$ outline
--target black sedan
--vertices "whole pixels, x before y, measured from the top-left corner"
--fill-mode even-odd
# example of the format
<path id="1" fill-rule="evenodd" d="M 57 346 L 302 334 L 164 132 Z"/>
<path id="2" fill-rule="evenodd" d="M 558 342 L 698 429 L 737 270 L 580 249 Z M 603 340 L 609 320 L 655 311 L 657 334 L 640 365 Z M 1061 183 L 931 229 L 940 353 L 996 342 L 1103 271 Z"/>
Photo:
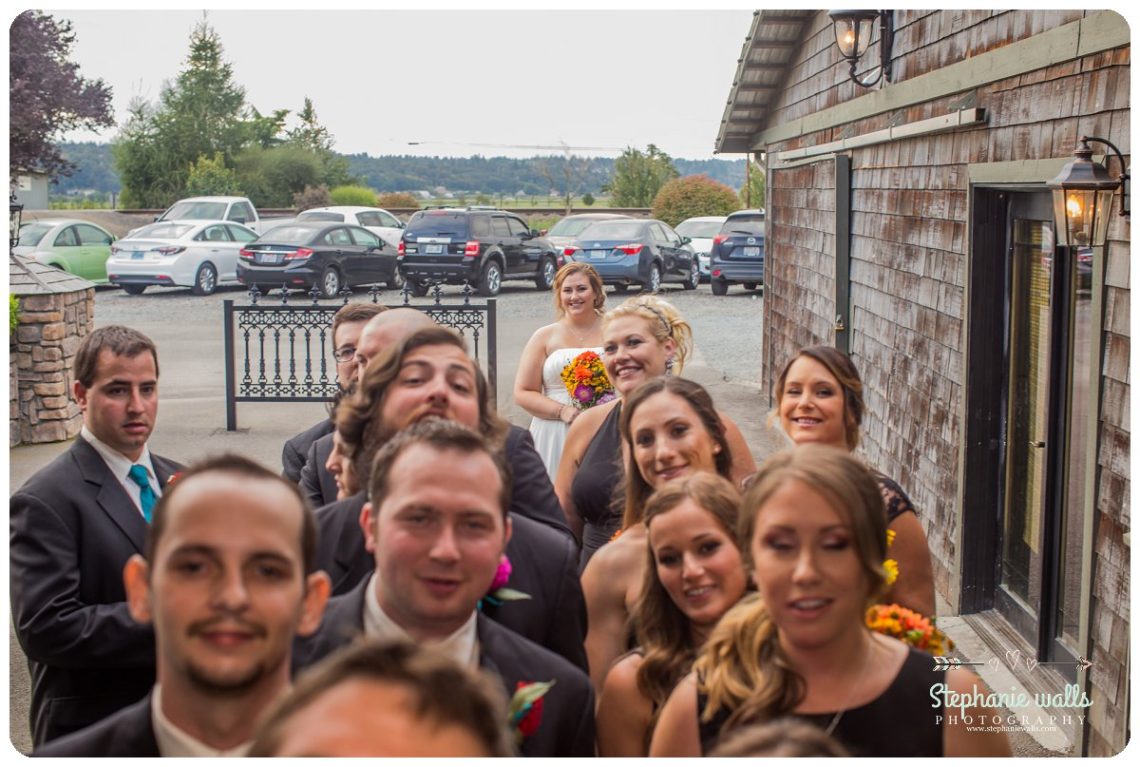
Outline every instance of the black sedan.
<path id="1" fill-rule="evenodd" d="M 597 221 L 580 232 L 575 244 L 565 248 L 564 254 L 568 260 L 585 261 L 595 267 L 605 284 L 614 285 L 619 292 L 634 284 L 647 291 L 656 292 L 664 281 L 681 282 L 685 289 L 694 289 L 699 285 L 700 276 L 698 260 L 687 238 L 679 235 L 668 225 L 658 220 L 626 219 Z"/>
<path id="2" fill-rule="evenodd" d="M 281 286 L 309 290 L 315 284 L 323 297 L 334 298 L 343 288 L 384 282 L 393 290 L 402 287 L 402 278 L 397 268 L 397 250 L 375 234 L 360 226 L 315 222 L 287 224 L 273 228 L 238 252 L 237 279 L 243 284 L 269 289 Z"/>

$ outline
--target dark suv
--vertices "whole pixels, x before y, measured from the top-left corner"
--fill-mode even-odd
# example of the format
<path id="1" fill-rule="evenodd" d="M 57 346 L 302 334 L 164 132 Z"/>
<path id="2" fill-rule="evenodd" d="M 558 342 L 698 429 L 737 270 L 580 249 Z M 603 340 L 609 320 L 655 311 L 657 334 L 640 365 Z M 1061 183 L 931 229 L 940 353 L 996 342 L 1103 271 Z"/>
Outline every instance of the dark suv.
<path id="1" fill-rule="evenodd" d="M 719 232 L 714 238 L 710 254 L 710 284 L 714 295 L 722 296 L 726 294 L 731 283 L 743 283 L 746 290 L 754 290 L 764 282 L 765 241 L 765 211 L 758 209 L 736 211 L 728 215 Z"/>
<path id="2" fill-rule="evenodd" d="M 398 247 L 400 268 L 414 295 L 425 295 L 431 282 L 455 284 L 472 283 L 483 296 L 497 296 L 503 279 L 533 279 L 538 290 L 550 290 L 557 270 L 562 264 L 562 257 L 551 244 L 517 216 L 500 210 L 469 208 L 445 208 L 421 211 L 413 216 L 404 231 Z"/>

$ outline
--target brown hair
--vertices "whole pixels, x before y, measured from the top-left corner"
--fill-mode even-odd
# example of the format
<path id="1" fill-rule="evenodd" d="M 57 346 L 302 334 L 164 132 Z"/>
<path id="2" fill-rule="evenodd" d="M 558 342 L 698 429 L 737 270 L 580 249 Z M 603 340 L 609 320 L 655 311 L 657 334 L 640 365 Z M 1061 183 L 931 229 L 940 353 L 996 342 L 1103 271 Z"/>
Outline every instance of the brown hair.
<path id="1" fill-rule="evenodd" d="M 485 748 L 486 756 L 501 757 L 516 756 L 508 725 L 507 704 L 500 684 L 481 670 L 465 668 L 436 649 L 403 640 L 384 642 L 362 640 L 340 650 L 301 675 L 296 685 L 268 714 L 262 722 L 248 756 L 255 757 L 275 756 L 281 745 L 290 719 L 337 685 L 353 680 L 399 685 L 410 693 L 413 701 L 410 715 L 438 724 L 461 727 L 473 735 Z"/>
<path id="2" fill-rule="evenodd" d="M 368 482 L 369 498 L 374 508 L 378 508 L 389 491 L 391 469 L 401 454 L 414 445 L 422 444 L 439 451 L 451 450 L 466 454 L 481 452 L 487 454 L 493 461 L 501 484 L 500 501 L 502 514 L 505 520 L 509 510 L 512 490 L 512 477 L 511 470 L 501 452 L 482 436 L 460 424 L 432 416 L 411 425 L 397 433 L 382 446 L 376 454 L 370 469 Z"/>
<path id="3" fill-rule="evenodd" d="M 159 366 L 156 347 L 153 341 L 146 335 L 132 328 L 120 325 L 110 325 L 93 330 L 83 339 L 76 353 L 73 366 L 74 379 L 87 389 L 93 385 L 97 372 L 99 354 L 105 349 L 110 351 L 113 355 L 133 358 L 148 351 L 152 356 L 154 361 L 156 379 L 159 372 Z"/>
<path id="4" fill-rule="evenodd" d="M 331 329 L 330 342 L 335 345 L 336 333 L 340 326 L 346 323 L 367 322 L 382 312 L 387 311 L 389 307 L 379 304 L 354 302 L 345 304 L 334 315 Z"/>
<path id="5" fill-rule="evenodd" d="M 693 667 L 709 702 L 700 718 L 709 722 L 721 707 L 732 710 L 724 729 L 751 722 L 764 721 L 792 711 L 804 697 L 804 681 L 791 664 L 779 642 L 776 626 L 759 595 L 747 597 L 722 618 Z M 867 467 L 847 452 L 835 447 L 808 443 L 776 454 L 765 461 L 744 495 L 736 537 L 749 567 L 753 567 L 751 544 L 755 534 L 759 509 L 788 482 L 798 481 L 820 493 L 850 526 L 855 550 L 867 579 L 868 592 L 865 596 L 868 607 L 886 589 L 886 512 L 877 481 Z"/>
<path id="6" fill-rule="evenodd" d="M 824 366 L 836 380 L 843 391 L 844 401 L 845 434 L 848 448 L 853 451 L 858 444 L 860 427 L 865 409 L 862 382 L 857 369 L 849 356 L 838 348 L 822 345 L 803 348 L 786 363 L 776 382 L 776 400 L 778 409 L 783 399 L 787 377 L 791 367 L 800 357 L 809 357 Z"/>
<path id="7" fill-rule="evenodd" d="M 722 741 L 709 753 L 709 757 L 774 757 L 781 758 L 804 757 L 847 757 L 851 756 L 841 743 L 818 727 L 804 721 L 791 718 L 782 718 L 768 723 L 751 725 L 736 730 Z"/>
<path id="8" fill-rule="evenodd" d="M 434 345 L 452 345 L 466 352 L 466 342 L 457 332 L 441 326 L 421 328 L 368 363 L 354 392 L 343 399 L 336 410 L 336 428 L 341 437 L 346 457 L 352 461 L 358 482 L 366 484 L 376 451 L 393 435 L 390 427 L 383 423 L 380 415 L 383 403 L 389 388 L 397 379 L 406 356 L 417 348 Z M 497 447 L 504 439 L 510 426 L 495 412 L 486 378 L 473 362 L 479 408 L 479 432 Z"/>
<path id="9" fill-rule="evenodd" d="M 698 648 L 693 646 L 688 618 L 674 602 L 657 576 L 657 561 L 652 548 L 648 546 L 648 564 L 644 572 L 640 594 L 631 615 L 638 643 L 645 656 L 637 671 L 636 680 L 640 692 L 653 703 L 653 715 L 649 729 L 651 733 L 661 709 L 672 690 L 689 671 Z M 668 483 L 653 493 L 646 502 L 644 514 L 646 527 L 651 528 L 653 520 L 673 510 L 686 500 L 691 500 L 715 519 L 734 545 L 741 495 L 733 483 L 721 476 L 702 471 L 678 481 Z"/>
<path id="10" fill-rule="evenodd" d="M 606 313 L 603 318 L 603 327 L 623 316 L 639 316 L 647 323 L 649 333 L 661 344 L 671 339 L 676 346 L 674 374 L 679 375 L 692 350 L 693 344 L 691 327 L 672 304 L 654 295 L 640 295 L 628 299 L 617 307 Z"/>
<path id="11" fill-rule="evenodd" d="M 587 262 L 569 262 L 558 270 L 553 285 L 553 298 L 555 310 L 560 317 L 566 312 L 562 304 L 561 293 L 561 288 L 565 280 L 572 275 L 577 274 L 585 275 L 594 293 L 593 307 L 596 313 L 601 313 L 606 301 L 606 296 L 602 280 L 596 269 Z"/>
<path id="12" fill-rule="evenodd" d="M 714 457 L 716 472 L 722 476 L 729 476 L 732 464 L 732 457 L 724 426 L 707 391 L 699 384 L 686 379 L 669 376 L 659 376 L 643 383 L 629 396 L 623 405 L 619 423 L 620 433 L 632 456 L 634 447 L 631 426 L 632 417 L 640 406 L 649 398 L 661 392 L 666 392 L 682 398 L 692 407 L 713 442 L 721 447 Z M 624 476 L 625 494 L 625 504 L 622 527 L 626 529 L 642 521 L 643 508 L 647 497 L 654 491 L 633 461 Z"/>
<path id="13" fill-rule="evenodd" d="M 179 494 L 179 490 L 188 480 L 201 475 L 218 473 L 234 475 L 252 481 L 262 481 L 281 484 L 297 502 L 302 514 L 300 547 L 305 574 L 313 572 L 316 566 L 317 529 L 312 511 L 296 485 L 251 459 L 235 453 L 222 453 L 198 461 L 168 480 L 162 496 L 153 509 L 151 523 L 147 529 L 144 544 L 144 557 L 152 565 L 157 545 L 165 529 L 169 509 Z"/>

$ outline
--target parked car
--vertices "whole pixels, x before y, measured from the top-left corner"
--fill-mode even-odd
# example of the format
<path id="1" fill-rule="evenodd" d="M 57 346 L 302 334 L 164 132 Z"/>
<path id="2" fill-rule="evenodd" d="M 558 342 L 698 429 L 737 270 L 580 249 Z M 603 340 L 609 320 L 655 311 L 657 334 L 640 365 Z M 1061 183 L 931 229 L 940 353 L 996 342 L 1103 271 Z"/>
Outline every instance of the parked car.
<path id="1" fill-rule="evenodd" d="M 690 243 L 697 255 L 702 279 L 707 281 L 710 273 L 710 253 L 713 240 L 718 233 L 727 217 L 723 216 L 704 216 L 688 218 L 677 225 L 676 230 L 679 235 L 690 238 Z"/>
<path id="2" fill-rule="evenodd" d="M 683 237 L 659 220 L 630 218 L 625 220 L 597 221 L 581 232 L 577 245 L 565 248 L 566 257 L 578 261 L 586 261 L 595 267 L 605 284 L 613 285 L 620 293 L 635 284 L 648 291 L 657 291 L 663 282 L 680 281 L 686 290 L 694 289 L 699 285 L 700 275 L 697 259 L 687 237 Z"/>
<path id="3" fill-rule="evenodd" d="M 295 220 L 299 222 L 307 222 L 318 221 L 356 224 L 362 226 L 380 236 L 386 243 L 397 246 L 405 225 L 398 217 L 383 209 L 372 207 L 350 206 L 331 206 L 305 210 L 299 214 Z"/>
<path id="4" fill-rule="evenodd" d="M 18 244 L 12 249 L 13 253 L 31 258 L 39 262 L 71 273 L 95 283 L 105 283 L 107 279 L 105 264 L 111 252 L 111 246 L 115 238 L 110 232 L 92 223 L 75 219 L 41 219 L 20 226 Z"/>
<path id="5" fill-rule="evenodd" d="M 345 287 L 384 283 L 397 290 L 402 284 L 396 261 L 397 249 L 361 226 L 315 222 L 294 222 L 271 230 L 240 250 L 237 271 L 238 281 L 246 285 L 256 284 L 266 289 L 281 286 L 309 290 L 315 284 L 323 297 L 333 298 Z"/>
<path id="6" fill-rule="evenodd" d="M 548 290 L 552 287 L 557 270 L 562 264 L 562 257 L 550 242 L 529 228 L 521 218 L 501 210 L 471 207 L 432 209 L 418 212 L 409 220 L 399 244 L 399 257 L 402 271 L 416 296 L 425 295 L 431 282 L 436 281 L 452 284 L 471 283 L 485 296 L 498 295 L 503 279 L 532 279 L 539 290 Z"/>
<path id="7" fill-rule="evenodd" d="M 567 246 L 574 245 L 579 234 L 592 223 L 603 220 L 620 219 L 629 219 L 630 217 L 624 214 L 602 213 L 585 213 L 565 216 L 546 232 L 545 236 L 555 247 L 558 252 L 562 252 Z"/>
<path id="8" fill-rule="evenodd" d="M 247 197 L 227 196 L 207 196 L 180 199 L 155 218 L 155 222 L 178 220 L 230 221 L 241 224 L 254 231 L 261 234 L 278 225 L 291 222 L 293 219 L 286 217 L 261 218 L 252 202 Z M 129 231 L 127 236 L 134 236 L 139 229 Z"/>
<path id="9" fill-rule="evenodd" d="M 257 238 L 257 233 L 240 224 L 224 221 L 171 220 L 149 224 L 113 245 L 107 264 L 108 280 L 132 295 L 140 295 L 149 285 L 190 287 L 194 295 L 211 295 L 221 282 L 235 283 L 238 252 L 243 246 Z"/>
<path id="10" fill-rule="evenodd" d="M 765 226 L 765 212 L 759 208 L 733 212 L 727 217 L 719 232 L 714 238 L 710 256 L 710 284 L 713 294 L 719 296 L 726 295 L 730 284 L 742 283 L 746 290 L 754 290 L 764 282 Z"/>

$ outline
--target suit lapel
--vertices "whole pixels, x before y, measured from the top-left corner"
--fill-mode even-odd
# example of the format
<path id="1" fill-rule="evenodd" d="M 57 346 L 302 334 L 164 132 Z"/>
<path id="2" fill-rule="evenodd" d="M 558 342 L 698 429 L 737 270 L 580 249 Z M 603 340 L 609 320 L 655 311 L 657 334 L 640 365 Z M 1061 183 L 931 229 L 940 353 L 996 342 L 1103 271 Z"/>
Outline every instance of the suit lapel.
<path id="1" fill-rule="evenodd" d="M 114 477 L 100 455 L 83 438 L 77 438 L 72 450 L 81 475 L 92 488 L 96 503 L 102 510 L 127 537 L 139 552 L 143 552 L 147 524 L 140 511 L 128 495 L 116 477 Z"/>
<path id="2" fill-rule="evenodd" d="M 334 590 L 350 578 L 356 578 L 366 552 L 362 529 L 359 524 L 359 516 L 364 504 L 364 494 L 358 494 L 344 503 L 344 507 L 338 510 L 338 523 L 334 559 L 339 567 L 337 582 L 333 584 Z"/>

